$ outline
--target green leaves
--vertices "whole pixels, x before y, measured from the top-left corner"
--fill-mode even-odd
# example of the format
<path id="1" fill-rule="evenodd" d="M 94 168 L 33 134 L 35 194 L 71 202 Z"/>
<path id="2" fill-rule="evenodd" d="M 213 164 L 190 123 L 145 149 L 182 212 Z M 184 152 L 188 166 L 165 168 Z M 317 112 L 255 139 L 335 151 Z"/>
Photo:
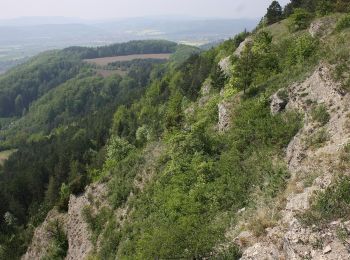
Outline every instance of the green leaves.
<path id="1" fill-rule="evenodd" d="M 309 224 L 307 225 L 328 223 L 330 221 L 349 216 L 350 210 L 350 181 L 349 177 L 341 177 L 334 183 L 324 191 L 318 193 L 315 197 L 311 207 L 307 212 L 300 216 L 304 223 Z"/>
<path id="2" fill-rule="evenodd" d="M 292 65 L 302 64 L 312 57 L 317 53 L 318 41 L 313 38 L 308 34 L 302 34 L 302 35 L 293 40 L 290 43 L 287 53 L 287 64 Z"/>
<path id="3" fill-rule="evenodd" d="M 341 31 L 345 29 L 350 28 L 350 14 L 347 14 L 347 15 L 341 18 L 340 19 L 337 23 L 336 25 L 336 29 L 337 31 Z"/>
<path id="4" fill-rule="evenodd" d="M 304 9 L 300 8 L 296 8 L 293 12 L 289 19 L 289 28 L 291 32 L 294 32 L 308 28 L 309 24 L 310 25 L 312 17 L 312 15 Z"/>
<path id="5" fill-rule="evenodd" d="M 266 21 L 268 25 L 275 23 L 283 19 L 283 15 L 282 8 L 278 1 L 273 1 L 267 10 L 267 14 L 265 15 Z"/>

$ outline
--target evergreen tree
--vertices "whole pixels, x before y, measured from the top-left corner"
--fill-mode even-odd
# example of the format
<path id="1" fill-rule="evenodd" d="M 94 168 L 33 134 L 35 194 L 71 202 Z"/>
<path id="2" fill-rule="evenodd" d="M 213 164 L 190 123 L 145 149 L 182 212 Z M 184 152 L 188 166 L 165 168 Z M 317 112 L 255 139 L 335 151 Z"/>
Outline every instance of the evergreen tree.
<path id="1" fill-rule="evenodd" d="M 282 8 L 278 1 L 273 1 L 267 10 L 267 13 L 265 17 L 268 25 L 275 23 L 283 19 L 283 13 Z"/>
<path id="2" fill-rule="evenodd" d="M 245 93 L 248 88 L 249 88 L 253 81 L 253 77 L 255 68 L 255 57 L 252 48 L 252 44 L 247 44 L 247 45 L 244 49 L 237 63 L 236 69 L 235 71 L 235 75 L 238 79 L 238 87 Z"/>
<path id="3" fill-rule="evenodd" d="M 211 76 L 213 87 L 218 89 L 222 89 L 225 85 L 226 82 L 228 78 L 227 77 L 223 71 L 218 65 L 214 65 L 212 71 Z"/>

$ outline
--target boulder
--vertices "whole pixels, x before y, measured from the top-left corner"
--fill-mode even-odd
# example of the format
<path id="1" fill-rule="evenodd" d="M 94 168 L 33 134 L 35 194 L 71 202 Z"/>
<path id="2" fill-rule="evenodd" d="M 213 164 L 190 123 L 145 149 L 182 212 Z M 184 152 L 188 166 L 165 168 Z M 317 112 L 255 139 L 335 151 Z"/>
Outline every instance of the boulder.
<path id="1" fill-rule="evenodd" d="M 270 101 L 271 99 L 271 106 L 270 104 L 271 114 L 274 115 L 275 115 L 284 110 L 288 102 L 288 100 L 286 99 L 282 99 L 279 94 L 279 92 L 276 92 L 275 94 L 271 96 Z"/>

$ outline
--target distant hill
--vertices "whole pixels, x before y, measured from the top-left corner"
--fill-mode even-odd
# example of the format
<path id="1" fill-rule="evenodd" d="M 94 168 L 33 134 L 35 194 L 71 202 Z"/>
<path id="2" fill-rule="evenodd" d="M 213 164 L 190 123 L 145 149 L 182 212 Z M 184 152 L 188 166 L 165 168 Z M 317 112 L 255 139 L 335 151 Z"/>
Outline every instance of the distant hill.
<path id="1" fill-rule="evenodd" d="M 173 17 L 167 18 L 163 17 L 131 18 L 103 21 L 92 21 L 73 18 L 55 17 L 23 17 L 18 19 L 6 20 L 0 20 L 0 72 L 5 70 L 9 67 L 1 65 L 1 62 L 6 62 L 25 58 L 33 56 L 43 51 L 64 48 L 70 46 L 101 46 L 111 44 L 117 42 L 124 42 L 133 40 L 156 39 L 163 39 L 197 46 L 222 39 L 226 39 L 236 34 L 245 29 L 249 30 L 255 27 L 258 21 L 257 19 L 197 19 L 186 17 Z"/>

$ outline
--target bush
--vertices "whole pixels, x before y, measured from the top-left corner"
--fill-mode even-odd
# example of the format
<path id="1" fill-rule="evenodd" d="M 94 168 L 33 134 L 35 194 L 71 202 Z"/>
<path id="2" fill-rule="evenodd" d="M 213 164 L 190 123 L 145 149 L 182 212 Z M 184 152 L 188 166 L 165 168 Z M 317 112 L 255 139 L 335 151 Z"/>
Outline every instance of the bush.
<path id="1" fill-rule="evenodd" d="M 316 121 L 323 126 L 324 125 L 328 123 L 330 119 L 330 115 L 327 110 L 327 109 L 324 105 L 321 105 L 314 107 L 311 112 L 311 116 L 314 121 Z"/>
<path id="2" fill-rule="evenodd" d="M 64 183 L 61 186 L 60 191 L 60 195 L 59 199 L 58 204 L 59 209 L 63 211 L 68 211 L 68 206 L 70 194 L 71 193 L 69 187 L 69 186 Z"/>
<path id="3" fill-rule="evenodd" d="M 242 257 L 242 253 L 237 245 L 233 245 L 231 246 L 223 251 L 224 252 L 219 253 L 215 258 L 215 259 L 220 260 L 237 260 L 241 258 Z"/>
<path id="4" fill-rule="evenodd" d="M 341 218 L 348 217 L 350 213 L 350 177 L 344 177 L 339 179 L 336 183 L 327 188 L 324 192 L 319 193 L 315 198 L 313 203 L 309 211 L 300 216 L 301 220 L 307 225 L 316 224 L 321 224 L 326 223 L 333 220 Z"/>
<path id="5" fill-rule="evenodd" d="M 62 225 L 57 219 L 56 221 L 49 223 L 48 230 L 52 238 L 53 239 L 51 244 L 46 255 L 42 258 L 43 260 L 60 259 L 65 259 L 68 249 L 68 241 L 67 236 L 64 230 L 63 229 Z"/>
<path id="6" fill-rule="evenodd" d="M 306 142 L 307 147 L 313 148 L 317 148 L 321 147 L 324 143 L 328 141 L 330 137 L 329 138 L 329 134 L 324 127 L 310 136 L 307 137 Z"/>
<path id="7" fill-rule="evenodd" d="M 336 30 L 339 31 L 349 28 L 350 28 L 350 14 L 347 14 L 347 15 L 343 17 L 337 22 L 336 26 Z"/>
<path id="8" fill-rule="evenodd" d="M 311 22 L 312 16 L 311 14 L 304 9 L 300 8 L 296 8 L 298 9 L 294 9 L 294 11 L 292 15 L 290 16 L 289 29 L 290 31 L 294 32 L 308 28 Z"/>
<path id="9" fill-rule="evenodd" d="M 92 206 L 87 206 L 82 209 L 83 218 L 88 225 L 92 233 L 90 239 L 94 245 L 97 241 L 104 228 L 107 223 L 107 221 L 111 218 L 113 213 L 112 212 L 109 208 L 105 207 L 101 209 L 96 213 L 94 213 L 92 208 L 90 207 Z"/>
<path id="10" fill-rule="evenodd" d="M 289 44 L 289 47 L 287 53 L 287 64 L 290 65 L 294 65 L 301 64 L 315 55 L 317 50 L 318 42 L 308 34 L 304 34 L 298 37 Z"/>
<path id="11" fill-rule="evenodd" d="M 330 14 L 333 10 L 334 8 L 333 4 L 333 0 L 319 0 L 318 4 L 317 5 L 317 13 L 322 16 Z"/>

